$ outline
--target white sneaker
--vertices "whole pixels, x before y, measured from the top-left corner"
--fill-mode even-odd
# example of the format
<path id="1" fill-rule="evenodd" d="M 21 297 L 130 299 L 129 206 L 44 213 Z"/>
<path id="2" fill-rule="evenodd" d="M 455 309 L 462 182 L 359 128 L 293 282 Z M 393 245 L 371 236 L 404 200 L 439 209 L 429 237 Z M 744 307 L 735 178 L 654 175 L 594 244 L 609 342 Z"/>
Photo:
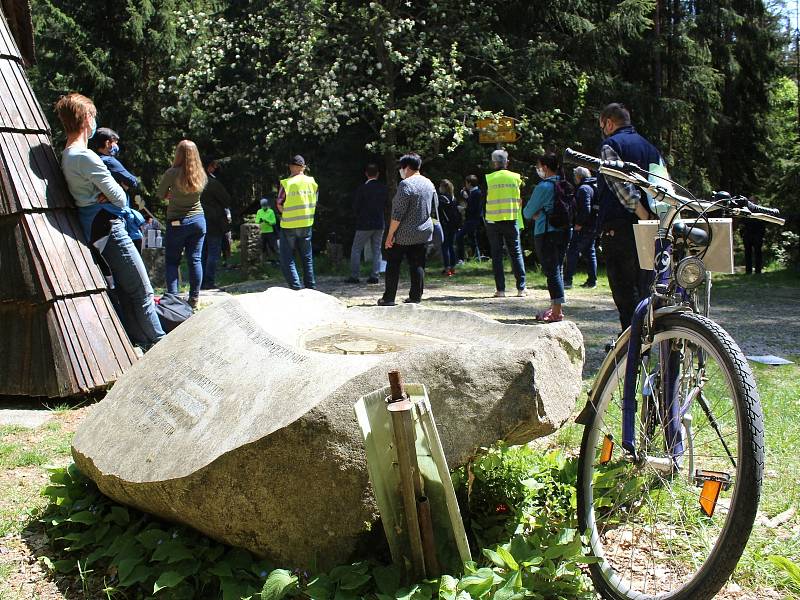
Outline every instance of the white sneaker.
<path id="1" fill-rule="evenodd" d="M 499 291 L 499 290 L 495 292 L 494 295 L 495 298 L 499 298 L 506 297 L 506 295 L 505 291 Z"/>
<path id="2" fill-rule="evenodd" d="M 527 291 L 524 287 L 523 289 L 517 291 L 517 297 L 523 297 L 527 296 Z"/>

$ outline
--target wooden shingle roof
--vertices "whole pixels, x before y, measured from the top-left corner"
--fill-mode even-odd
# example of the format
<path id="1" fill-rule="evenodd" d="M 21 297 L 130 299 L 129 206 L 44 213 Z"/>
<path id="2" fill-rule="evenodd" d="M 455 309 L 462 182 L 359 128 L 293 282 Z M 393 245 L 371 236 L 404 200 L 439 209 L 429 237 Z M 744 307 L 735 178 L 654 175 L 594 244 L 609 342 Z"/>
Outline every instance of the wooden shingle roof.
<path id="1" fill-rule="evenodd" d="M 50 129 L 25 73 L 22 59 L 4 17 L 0 14 L 0 395 L 63 397 L 106 387 L 137 359 L 106 291 L 106 283 L 86 244 L 50 138 Z"/>

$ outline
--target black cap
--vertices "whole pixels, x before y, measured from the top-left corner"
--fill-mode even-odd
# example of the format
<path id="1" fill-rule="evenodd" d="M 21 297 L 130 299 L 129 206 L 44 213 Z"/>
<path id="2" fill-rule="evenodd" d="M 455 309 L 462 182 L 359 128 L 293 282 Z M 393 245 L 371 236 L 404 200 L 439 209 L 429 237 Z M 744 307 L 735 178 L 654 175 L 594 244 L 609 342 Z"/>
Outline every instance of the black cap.
<path id="1" fill-rule="evenodd" d="M 304 158 L 300 155 L 294 155 L 290 160 L 288 164 L 290 165 L 305 166 L 306 166 L 306 164 Z"/>

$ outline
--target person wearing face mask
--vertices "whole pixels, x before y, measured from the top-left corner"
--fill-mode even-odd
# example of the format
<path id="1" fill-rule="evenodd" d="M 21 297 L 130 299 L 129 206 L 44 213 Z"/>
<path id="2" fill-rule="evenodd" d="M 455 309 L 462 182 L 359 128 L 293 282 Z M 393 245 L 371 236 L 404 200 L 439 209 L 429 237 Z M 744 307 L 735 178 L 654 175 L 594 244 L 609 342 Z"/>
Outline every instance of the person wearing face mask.
<path id="1" fill-rule="evenodd" d="M 98 155 L 89 149 L 87 143 L 96 131 L 96 108 L 90 99 L 78 93 L 71 93 L 60 98 L 55 105 L 55 111 L 63 125 L 67 137 L 66 146 L 62 154 L 61 166 L 70 192 L 76 204 L 82 228 L 88 242 L 99 254 L 107 266 L 112 279 L 110 283 L 122 323 L 132 342 L 146 350 L 165 336 L 155 310 L 152 287 L 140 255 L 136 250 L 126 229 L 127 198 L 123 189 L 115 180 Z"/>
<path id="2" fill-rule="evenodd" d="M 499 149 L 492 152 L 491 159 L 494 171 L 486 175 L 487 187 L 485 214 L 487 236 L 489 240 L 496 288 L 495 297 L 505 297 L 505 278 L 503 260 L 503 245 L 507 248 L 516 282 L 517 296 L 522 297 L 526 295 L 526 284 L 524 260 L 522 253 L 518 219 L 521 209 L 521 199 L 520 188 L 523 180 L 518 173 L 508 170 L 508 154 L 505 150 Z"/>
<path id="3" fill-rule="evenodd" d="M 391 219 L 385 243 L 385 257 L 387 262 L 385 278 L 385 290 L 383 296 L 376 303 L 381 306 L 394 306 L 402 262 L 404 258 L 409 262 L 410 290 L 406 303 L 421 303 L 424 287 L 424 274 L 427 245 L 432 241 L 434 229 L 433 219 L 438 219 L 436 208 L 437 191 L 432 182 L 418 172 L 423 161 L 418 154 L 411 153 L 402 156 L 399 162 L 399 174 L 401 179 L 392 202 Z"/>
<path id="4" fill-rule="evenodd" d="M 562 305 L 565 301 L 563 278 L 563 265 L 569 237 L 569 227 L 553 227 L 548 221 L 548 215 L 552 212 L 556 190 L 556 183 L 560 181 L 558 156 L 548 152 L 537 159 L 536 170 L 537 176 L 542 180 L 535 188 L 529 201 L 523 211 L 523 216 L 527 219 L 535 221 L 534 230 L 534 243 L 536 254 L 546 277 L 551 304 L 549 309 L 539 312 L 535 318 L 546 323 L 563 321 Z"/>
<path id="5" fill-rule="evenodd" d="M 117 157 L 119 153 L 119 136 L 113 129 L 102 127 L 97 129 L 94 135 L 90 138 L 89 143 L 98 155 L 116 181 L 126 192 L 128 206 L 131 210 L 126 221 L 127 230 L 136 249 L 141 253 L 143 242 L 143 235 L 140 227 L 145 223 L 145 219 L 141 213 L 131 207 L 131 191 L 137 188 L 139 184 L 138 178 L 127 170 Z"/>
<path id="6" fill-rule="evenodd" d="M 597 192 L 599 196 L 599 215 L 598 220 L 608 279 L 614 301 L 619 313 L 619 319 L 623 330 L 629 327 L 636 305 L 648 292 L 651 271 L 640 271 L 633 229 L 633 224 L 640 219 L 646 219 L 650 216 L 647 196 L 639 187 L 614 179 L 607 179 L 601 176 L 597 182 Z M 600 155 L 604 160 L 621 160 L 634 163 L 642 168 L 650 170 L 663 163 L 659 151 L 633 128 L 628 110 L 621 103 L 611 103 L 600 112 L 599 125 L 604 138 L 601 144 Z"/>

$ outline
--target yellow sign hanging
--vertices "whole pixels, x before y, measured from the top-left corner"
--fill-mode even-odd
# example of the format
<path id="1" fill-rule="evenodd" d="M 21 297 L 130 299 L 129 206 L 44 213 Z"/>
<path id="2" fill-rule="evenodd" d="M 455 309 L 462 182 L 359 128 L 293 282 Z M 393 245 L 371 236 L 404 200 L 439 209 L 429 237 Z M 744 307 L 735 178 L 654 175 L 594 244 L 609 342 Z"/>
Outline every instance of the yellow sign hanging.
<path id="1" fill-rule="evenodd" d="M 501 117 L 496 119 L 479 119 L 476 124 L 479 134 L 479 143 L 484 144 L 493 144 L 501 142 L 513 143 L 518 140 L 521 136 L 516 132 L 515 127 L 514 119 L 510 117 Z"/>

